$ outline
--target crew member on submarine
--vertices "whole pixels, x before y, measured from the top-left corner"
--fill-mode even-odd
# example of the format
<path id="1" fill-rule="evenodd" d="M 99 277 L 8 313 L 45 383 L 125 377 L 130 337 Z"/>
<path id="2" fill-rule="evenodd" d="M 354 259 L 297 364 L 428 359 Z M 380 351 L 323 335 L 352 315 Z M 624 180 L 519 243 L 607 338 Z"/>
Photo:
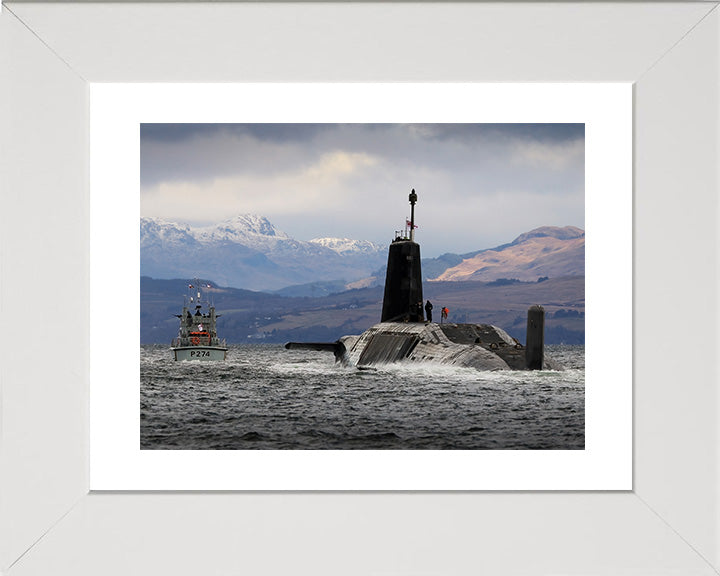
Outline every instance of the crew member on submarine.
<path id="1" fill-rule="evenodd" d="M 433 306 L 430 300 L 427 300 L 425 307 L 427 322 L 432 322 L 432 312 Z"/>
<path id="2" fill-rule="evenodd" d="M 397 362 L 435 363 L 471 367 L 481 370 L 536 370 L 547 369 L 560 370 L 562 366 L 544 355 L 544 309 L 536 304 L 528 309 L 527 338 L 525 346 L 497 326 L 486 324 L 425 323 L 423 315 L 423 303 L 420 247 L 415 241 L 415 206 L 418 196 L 413 188 L 410 194 L 411 216 L 409 237 L 397 237 L 390 243 L 382 309 L 380 322 L 359 335 L 346 335 L 334 342 L 316 343 L 290 342 L 285 345 L 286 349 L 332 350 L 337 361 L 349 366 L 362 368 Z"/>

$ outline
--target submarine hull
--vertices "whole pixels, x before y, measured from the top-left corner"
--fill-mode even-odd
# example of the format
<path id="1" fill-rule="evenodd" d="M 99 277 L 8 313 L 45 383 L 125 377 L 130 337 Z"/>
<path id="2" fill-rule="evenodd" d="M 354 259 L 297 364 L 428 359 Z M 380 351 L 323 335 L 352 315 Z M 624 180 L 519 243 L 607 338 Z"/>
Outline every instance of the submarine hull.
<path id="1" fill-rule="evenodd" d="M 469 367 L 481 370 L 527 370 L 525 347 L 497 326 L 482 324 L 451 324 L 383 322 L 373 326 L 359 336 L 343 336 L 337 343 L 336 358 L 348 366 L 368 367 L 397 362 L 424 362 Z M 543 362 L 543 369 L 560 370 L 561 366 L 547 357 Z"/>

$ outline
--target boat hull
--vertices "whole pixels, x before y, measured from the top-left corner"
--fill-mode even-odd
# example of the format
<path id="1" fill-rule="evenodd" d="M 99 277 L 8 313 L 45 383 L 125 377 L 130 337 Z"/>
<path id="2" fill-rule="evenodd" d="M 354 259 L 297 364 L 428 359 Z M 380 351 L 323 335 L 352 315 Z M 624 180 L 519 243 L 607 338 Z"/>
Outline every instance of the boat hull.
<path id="1" fill-rule="evenodd" d="M 186 347 L 173 347 L 172 349 L 175 361 L 225 361 L 228 348 L 209 346 L 188 346 Z"/>

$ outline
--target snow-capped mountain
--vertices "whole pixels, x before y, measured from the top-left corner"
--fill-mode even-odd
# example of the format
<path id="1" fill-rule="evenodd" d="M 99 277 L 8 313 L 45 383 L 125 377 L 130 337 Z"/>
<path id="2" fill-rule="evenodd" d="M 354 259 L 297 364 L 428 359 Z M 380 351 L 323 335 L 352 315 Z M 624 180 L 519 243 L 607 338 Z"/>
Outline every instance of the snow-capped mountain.
<path id="1" fill-rule="evenodd" d="M 234 242 L 249 246 L 264 247 L 280 241 L 290 240 L 288 235 L 274 227 L 266 217 L 252 214 L 242 214 L 213 226 L 194 228 L 194 234 L 197 239 L 203 242 Z"/>
<path id="2" fill-rule="evenodd" d="M 183 245 L 188 246 L 198 243 L 189 226 L 163 220 L 159 218 L 141 218 L 140 228 L 141 234 L 141 250 L 150 246 L 165 245 L 169 246 L 174 245 L 178 246 Z"/>
<path id="3" fill-rule="evenodd" d="M 354 240 L 346 238 L 313 238 L 309 242 L 323 246 L 332 250 L 342 255 L 359 254 L 375 254 L 382 251 L 386 248 L 369 241 L 363 240 Z"/>
<path id="4" fill-rule="evenodd" d="M 260 215 L 243 214 L 212 226 L 194 227 L 157 218 L 141 218 L 141 274 L 157 278 L 210 277 L 222 285 L 257 290 L 274 290 L 291 285 L 332 280 L 345 280 L 350 282 L 366 276 L 383 264 L 386 258 L 385 249 L 368 242 L 343 239 L 325 239 L 307 242 L 296 240 L 274 227 L 268 219 Z"/>

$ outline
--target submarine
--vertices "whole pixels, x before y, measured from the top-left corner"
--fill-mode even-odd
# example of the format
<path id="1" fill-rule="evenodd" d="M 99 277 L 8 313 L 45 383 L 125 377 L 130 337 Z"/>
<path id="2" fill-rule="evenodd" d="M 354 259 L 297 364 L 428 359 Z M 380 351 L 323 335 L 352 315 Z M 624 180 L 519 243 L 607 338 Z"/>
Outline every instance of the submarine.
<path id="1" fill-rule="evenodd" d="M 420 247 L 415 241 L 415 215 L 416 193 L 413 188 L 410 194 L 411 218 L 404 235 L 397 232 L 389 247 L 383 302 L 380 322 L 359 335 L 346 335 L 333 342 L 287 342 L 285 349 L 299 349 L 334 352 L 336 362 L 362 369 L 398 362 L 415 363 L 432 363 L 474 368 L 480 370 L 562 370 L 562 365 L 544 354 L 544 309 L 539 305 L 530 306 L 527 315 L 527 337 L 524 345 L 499 327 L 488 324 L 433 322 L 426 320 L 423 308 L 423 300 Z"/>

